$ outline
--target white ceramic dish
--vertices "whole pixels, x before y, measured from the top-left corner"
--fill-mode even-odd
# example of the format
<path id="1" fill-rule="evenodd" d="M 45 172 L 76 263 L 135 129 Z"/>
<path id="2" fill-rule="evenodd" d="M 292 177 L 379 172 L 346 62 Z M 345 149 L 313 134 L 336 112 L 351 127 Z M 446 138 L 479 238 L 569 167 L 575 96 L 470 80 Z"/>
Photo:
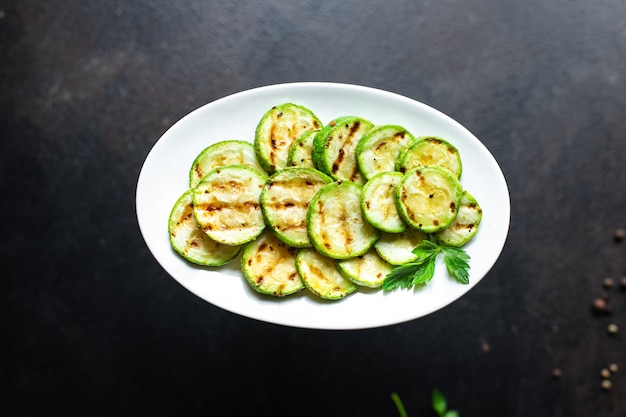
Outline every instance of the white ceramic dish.
<path id="1" fill-rule="evenodd" d="M 175 124 L 161 137 L 147 156 L 139 176 L 136 195 L 136 207 L 139 226 L 149 249 L 160 264 L 172 277 L 191 292 L 214 305 L 239 315 L 281 325 L 317 329 L 356 329 L 377 327 L 409 321 L 434 312 L 458 299 L 478 284 L 494 265 L 504 246 L 509 229 L 510 211 L 509 193 L 504 176 L 495 159 L 480 141 L 456 121 L 424 104 L 400 95 L 362 86 L 328 83 L 295 83 L 262 87 L 238 93 L 212 102 L 190 113 Z M 416 290 L 399 290 L 387 293 L 380 290 L 360 290 L 340 301 L 323 301 L 305 291 L 281 299 L 258 294 L 250 288 L 241 275 L 238 258 L 226 266 L 217 268 L 203 268 L 188 263 L 170 248 L 167 229 L 168 216 L 175 201 L 188 187 L 189 168 L 197 154 L 211 143 L 227 139 L 253 140 L 256 126 L 263 114 L 272 106 L 285 102 L 293 102 L 308 107 L 325 123 L 340 115 L 358 115 L 378 124 L 396 124 L 404 126 L 415 136 L 436 135 L 447 139 L 459 148 L 463 163 L 462 185 L 476 197 L 484 212 L 479 232 L 465 248 L 471 257 L 470 281 L 468 285 L 459 284 L 447 275 L 442 261 L 437 265 L 434 278 L 428 285 Z"/>

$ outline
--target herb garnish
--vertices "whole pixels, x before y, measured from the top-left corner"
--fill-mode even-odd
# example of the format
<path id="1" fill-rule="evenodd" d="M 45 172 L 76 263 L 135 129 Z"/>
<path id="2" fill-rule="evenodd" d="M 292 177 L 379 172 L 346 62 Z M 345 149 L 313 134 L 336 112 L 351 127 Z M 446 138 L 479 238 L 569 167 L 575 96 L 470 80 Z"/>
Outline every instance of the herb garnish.
<path id="1" fill-rule="evenodd" d="M 439 253 L 443 253 L 444 260 L 448 273 L 459 282 L 463 284 L 469 283 L 469 263 L 470 257 L 464 250 L 460 248 L 442 245 L 430 240 L 423 240 L 412 252 L 418 256 L 417 260 L 403 265 L 397 266 L 387 275 L 382 285 L 383 291 L 390 291 L 399 288 L 407 289 L 419 285 L 425 284 L 431 280 L 434 275 L 436 260 Z"/>
<path id="2" fill-rule="evenodd" d="M 435 388 L 432 394 L 432 404 L 433 410 L 437 413 L 438 417 L 459 417 L 460 415 L 458 411 L 454 410 L 448 410 L 448 406 L 447 401 L 445 397 L 439 390 Z M 400 417 L 408 417 L 408 415 L 402 401 L 397 393 L 393 392 L 391 395 L 392 400 L 394 403 Z"/>

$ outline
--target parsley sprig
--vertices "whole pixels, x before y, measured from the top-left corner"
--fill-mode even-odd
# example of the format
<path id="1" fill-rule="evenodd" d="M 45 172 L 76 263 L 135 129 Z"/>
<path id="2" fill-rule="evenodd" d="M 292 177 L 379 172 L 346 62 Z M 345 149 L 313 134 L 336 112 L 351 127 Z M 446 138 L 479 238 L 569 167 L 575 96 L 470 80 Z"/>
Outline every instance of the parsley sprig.
<path id="1" fill-rule="evenodd" d="M 460 415 L 458 411 L 454 410 L 449 410 L 447 401 L 444 395 L 439 390 L 435 388 L 432 394 L 432 406 L 438 417 L 459 417 Z M 393 392 L 391 395 L 392 401 L 393 401 L 400 416 L 401 417 L 408 417 L 408 415 L 401 399 L 397 393 Z"/>
<path id="2" fill-rule="evenodd" d="M 458 281 L 463 284 L 469 283 L 469 263 L 470 257 L 463 249 L 439 244 L 431 240 L 423 240 L 412 252 L 419 257 L 414 261 L 403 265 L 397 266 L 387 275 L 382 285 L 383 291 L 390 291 L 400 288 L 406 289 L 425 284 L 431 280 L 434 274 L 437 256 L 442 252 L 445 265 L 449 274 Z"/>

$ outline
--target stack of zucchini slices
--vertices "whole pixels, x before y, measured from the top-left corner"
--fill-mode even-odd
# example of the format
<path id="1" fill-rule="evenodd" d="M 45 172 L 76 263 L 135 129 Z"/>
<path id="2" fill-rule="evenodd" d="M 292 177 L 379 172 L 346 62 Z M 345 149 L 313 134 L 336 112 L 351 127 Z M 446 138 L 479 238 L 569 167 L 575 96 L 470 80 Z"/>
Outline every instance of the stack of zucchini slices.
<path id="1" fill-rule="evenodd" d="M 225 265 L 241 254 L 241 268 L 246 281 L 256 292 L 282 297 L 307 289 L 320 298 L 333 300 L 342 299 L 360 287 L 379 288 L 393 268 L 416 259 L 413 249 L 425 239 L 434 239 L 444 245 L 462 247 L 474 237 L 483 216 L 476 199 L 461 187 L 462 162 L 457 147 L 439 137 L 415 137 L 400 125 L 377 125 L 358 116 L 341 116 L 324 125 L 309 108 L 291 103 L 283 103 L 268 110 L 258 123 L 253 143 L 239 140 L 224 140 L 202 150 L 193 162 L 189 175 L 189 189 L 182 194 L 171 211 L 168 226 L 171 247 L 191 263 L 215 267 Z"/>

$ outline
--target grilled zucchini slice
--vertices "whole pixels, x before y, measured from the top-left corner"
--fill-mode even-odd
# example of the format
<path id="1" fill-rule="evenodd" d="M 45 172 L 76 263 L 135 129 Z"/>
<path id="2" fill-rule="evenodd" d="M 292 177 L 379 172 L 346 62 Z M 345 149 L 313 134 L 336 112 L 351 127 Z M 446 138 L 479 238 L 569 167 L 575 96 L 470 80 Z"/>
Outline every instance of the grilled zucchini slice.
<path id="1" fill-rule="evenodd" d="M 312 158 L 312 150 L 314 137 L 319 130 L 309 130 L 300 135 L 296 141 L 290 147 L 287 158 L 287 166 L 289 167 L 294 166 L 315 168 Z"/>
<path id="2" fill-rule="evenodd" d="M 396 200 L 398 211 L 401 217 L 409 226 L 427 233 L 433 233 L 446 228 L 456 218 L 463 190 L 457 178 L 449 170 L 436 166 L 421 166 L 409 170 L 396 188 Z"/>
<path id="3" fill-rule="evenodd" d="M 414 143 L 403 152 L 398 161 L 397 170 L 404 173 L 417 166 L 434 165 L 440 166 L 449 170 L 459 179 L 462 173 L 462 164 L 460 154 L 457 148 L 442 138 L 430 136 L 424 136 L 416 139 Z"/>
<path id="4" fill-rule="evenodd" d="M 418 257 L 412 250 L 429 237 L 426 233 L 410 228 L 403 232 L 396 234 L 386 233 L 382 233 L 374 247 L 380 257 L 393 265 L 402 265 L 406 263 L 415 261 Z"/>
<path id="5" fill-rule="evenodd" d="M 189 189 L 179 197 L 173 207 L 168 220 L 168 231 L 171 246 L 176 252 L 189 261 L 196 264 L 207 266 L 220 266 L 229 262 L 239 254 L 241 247 L 237 246 L 223 245 L 209 238 L 200 228 L 193 214 L 193 197 L 194 193 L 193 189 Z"/>
<path id="6" fill-rule="evenodd" d="M 464 245 L 472 239 L 478 231 L 479 225 L 482 219 L 482 210 L 475 198 L 469 192 L 465 191 L 461 197 L 460 204 L 456 218 L 447 228 L 434 234 L 434 237 L 440 242 L 450 246 L 460 247 Z"/>
<path id="7" fill-rule="evenodd" d="M 209 172 L 218 167 L 230 165 L 248 165 L 262 172 L 263 169 L 257 160 L 254 148 L 251 143 L 239 140 L 225 140 L 209 146 L 199 153 L 193 162 L 189 174 L 189 182 L 190 188 L 196 187 L 204 176 Z"/>
<path id="8" fill-rule="evenodd" d="M 361 197 L 361 208 L 364 216 L 368 222 L 379 230 L 391 233 L 398 233 L 404 231 L 407 226 L 400 217 L 397 210 L 395 198 L 395 188 L 403 178 L 403 174 L 396 172 L 383 172 L 376 175 L 363 186 Z"/>
<path id="9" fill-rule="evenodd" d="M 344 116 L 335 119 L 321 129 L 316 135 L 314 139 L 312 154 L 313 161 L 316 167 L 338 181 L 351 181 L 361 185 L 365 183 L 365 179 L 360 172 L 355 154 L 355 150 L 358 143 L 365 133 L 369 131 L 374 126 L 372 122 L 356 116 Z"/>
<path id="10" fill-rule="evenodd" d="M 374 249 L 370 249 L 366 254 L 350 259 L 336 261 L 337 268 L 342 275 L 357 285 L 373 288 L 377 288 L 381 286 L 386 277 L 392 270 L 393 266 L 380 257 Z"/>
<path id="11" fill-rule="evenodd" d="M 315 114 L 309 109 L 303 106 L 291 103 L 284 103 L 273 107 L 264 114 L 257 126 L 255 133 L 254 146 L 257 158 L 264 170 L 271 174 L 278 169 L 287 167 L 287 159 L 289 150 L 291 146 L 304 131 L 321 129 L 322 124 Z"/>
<path id="12" fill-rule="evenodd" d="M 244 276 L 249 285 L 259 293 L 282 297 L 292 294 L 304 289 L 304 285 L 298 273 L 296 266 L 296 259 L 297 249 L 290 247 L 266 230 L 256 239 L 248 243 L 244 247 L 241 259 L 241 268 Z"/>
<path id="13" fill-rule="evenodd" d="M 260 205 L 260 195 L 268 175 L 248 166 L 240 165 L 232 165 L 224 167 L 217 168 L 207 174 L 194 190 L 194 215 L 202 230 L 212 239 L 227 245 L 241 245 L 254 239 L 264 230 L 265 225 Z"/>
<path id="14" fill-rule="evenodd" d="M 311 247 L 307 231 L 306 222 L 307 209 L 310 201 L 319 189 L 326 184 L 332 182 L 331 178 L 319 171 L 312 168 L 290 167 L 278 171 L 270 177 L 263 188 L 260 198 L 261 206 L 266 225 L 270 227 L 279 239 L 293 247 Z"/>
<path id="15" fill-rule="evenodd" d="M 316 295 L 324 299 L 333 300 L 342 299 L 357 289 L 357 285 L 343 276 L 338 270 L 334 260 L 325 256 L 310 248 L 305 248 L 298 251 L 296 258 L 296 266 L 299 274 L 306 288 Z"/>
<path id="16" fill-rule="evenodd" d="M 365 134 L 359 141 L 356 148 L 356 156 L 360 171 L 367 180 L 372 179 L 377 173 L 394 171 L 398 158 L 402 151 L 415 141 L 414 136 L 403 127 L 396 125 L 381 125 L 375 127 Z"/>
<path id="17" fill-rule="evenodd" d="M 362 187 L 352 182 L 347 181 L 343 182 L 336 182 L 323 186 L 312 199 L 307 210 L 307 228 L 309 237 L 314 248 L 324 255 L 334 259 L 345 259 L 361 255 L 367 252 L 378 238 L 380 232 L 366 221 L 360 208 L 361 192 Z"/>

